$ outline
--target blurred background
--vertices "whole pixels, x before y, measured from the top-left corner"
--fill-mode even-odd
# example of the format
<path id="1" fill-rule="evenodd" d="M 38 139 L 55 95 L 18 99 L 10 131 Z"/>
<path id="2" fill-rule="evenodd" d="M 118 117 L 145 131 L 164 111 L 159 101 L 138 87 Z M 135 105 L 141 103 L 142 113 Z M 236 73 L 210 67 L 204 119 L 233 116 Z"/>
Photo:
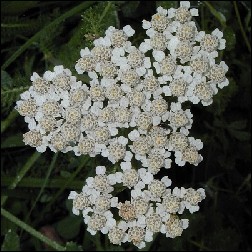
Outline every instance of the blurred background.
<path id="1" fill-rule="evenodd" d="M 125 243 L 120 247 L 111 245 L 106 236 L 100 235 L 92 236 L 88 233 L 81 217 L 75 216 L 71 213 L 72 202 L 66 199 L 70 190 L 81 191 L 85 178 L 94 175 L 94 166 L 110 164 L 103 158 L 76 157 L 71 153 L 54 153 L 50 151 L 40 154 L 22 142 L 22 134 L 28 130 L 23 118 L 14 110 L 15 102 L 19 99 L 19 95 L 31 86 L 30 77 L 34 71 L 42 75 L 47 70 L 52 70 L 54 66 L 62 64 L 73 72 L 79 80 L 86 81 L 87 75 L 78 76 L 74 69 L 81 48 L 91 47 L 94 39 L 104 35 L 104 31 L 111 25 L 120 28 L 129 23 L 136 31 L 133 41 L 137 46 L 145 36 L 145 32 L 141 27 L 143 19 L 150 20 L 158 5 L 167 8 L 179 6 L 179 1 L 1 1 L 1 57 L 2 61 L 1 76 L 1 202 L 3 208 L 36 230 L 63 245 L 67 244 L 67 250 L 92 251 L 137 251 L 136 247 Z M 250 237 L 251 227 L 251 175 L 250 171 L 251 159 L 251 32 L 251 1 L 191 1 L 191 6 L 199 9 L 200 16 L 195 20 L 200 29 L 210 34 L 216 27 L 223 31 L 226 41 L 226 49 L 220 53 L 219 60 L 224 60 L 229 67 L 227 75 L 230 83 L 215 96 L 213 104 L 207 107 L 200 105 L 190 105 L 194 118 L 191 135 L 202 140 L 204 144 L 201 154 L 204 158 L 197 168 L 189 164 L 178 168 L 174 163 L 170 170 L 163 171 L 173 180 L 173 186 L 180 186 L 197 188 L 202 187 L 206 189 L 206 198 L 200 205 L 200 210 L 192 215 L 188 214 L 182 215 L 191 222 L 180 238 L 170 239 L 161 234 L 157 235 L 154 241 L 148 244 L 144 251 L 251 251 L 251 241 Z M 45 251 L 51 249 L 1 215 L 1 251 Z M 22 178 L 18 184 L 15 180 L 17 174 Z"/>

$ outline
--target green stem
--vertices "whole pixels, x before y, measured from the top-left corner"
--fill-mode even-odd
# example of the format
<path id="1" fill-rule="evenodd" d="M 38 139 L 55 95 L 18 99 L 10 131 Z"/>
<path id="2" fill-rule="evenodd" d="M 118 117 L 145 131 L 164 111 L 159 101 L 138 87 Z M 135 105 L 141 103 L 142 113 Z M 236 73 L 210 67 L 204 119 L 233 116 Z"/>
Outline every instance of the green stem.
<path id="1" fill-rule="evenodd" d="M 100 238 L 101 240 L 100 233 L 97 233 L 95 236 L 95 241 L 96 251 L 104 251 L 104 250 L 101 244 L 101 242 Z"/>
<path id="2" fill-rule="evenodd" d="M 202 244 L 192 240 L 189 240 L 190 244 L 191 243 L 202 250 L 203 249 L 207 251 L 209 251 L 211 250 Z"/>
<path id="3" fill-rule="evenodd" d="M 27 88 L 28 90 L 30 86 L 21 86 L 23 87 L 18 87 L 7 90 L 1 91 L 1 93 L 3 96 L 10 93 L 22 93 L 22 92 L 27 90 Z"/>
<path id="4" fill-rule="evenodd" d="M 24 27 L 28 27 L 31 25 L 29 24 L 6 24 L 2 23 L 1 26 L 1 28 L 9 28 Z"/>
<path id="5" fill-rule="evenodd" d="M 18 187 L 37 188 L 38 188 L 42 187 L 44 183 L 44 179 L 43 178 L 39 178 L 27 177 L 28 178 L 23 178 L 21 182 L 16 186 Z M 68 178 L 59 178 L 57 179 L 48 179 L 48 182 L 45 186 L 45 187 L 50 188 L 59 188 L 63 186 Z M 77 181 L 73 181 L 69 183 L 66 187 L 66 189 L 81 189 L 83 186 L 83 180 L 79 180 Z M 4 187 L 9 185 L 14 178 L 13 177 L 3 176 L 1 178 L 1 186 Z"/>
<path id="6" fill-rule="evenodd" d="M 100 17 L 99 21 L 97 22 L 100 24 L 102 20 L 103 20 L 107 13 L 112 4 L 110 1 L 109 1 L 102 14 Z"/>
<path id="7" fill-rule="evenodd" d="M 37 202 L 41 196 L 47 183 L 48 183 L 48 179 L 55 165 L 58 155 L 58 153 L 55 153 L 53 157 L 53 159 L 48 169 L 48 171 L 45 178 L 41 188 L 38 195 L 37 196 L 33 204 L 25 218 L 25 221 L 23 222 L 27 223 L 27 221 L 31 214 L 33 210 L 36 205 Z M 22 230 L 21 232 L 20 236 L 21 238 Z"/>
<path id="8" fill-rule="evenodd" d="M 2 65 L 2 69 L 5 69 L 18 57 L 33 43 L 39 39 L 41 35 L 46 34 L 47 31 L 51 29 L 56 25 L 62 22 L 67 18 L 68 18 L 76 13 L 80 12 L 81 10 L 86 9 L 90 6 L 96 2 L 94 1 L 84 1 L 84 2 L 73 8 L 62 15 L 46 26 L 32 37 L 23 45 Z"/>
<path id="9" fill-rule="evenodd" d="M 42 211 L 41 210 L 40 216 L 43 216 L 45 212 L 49 210 L 50 206 L 54 203 L 55 203 L 55 201 L 67 187 L 71 182 L 77 175 L 81 170 L 85 164 L 89 161 L 89 156 L 84 156 L 80 164 L 77 169 L 66 181 L 63 185 L 50 201 Z M 36 219 L 34 223 L 34 225 L 38 223 L 39 221 L 39 219 Z"/>
<path id="10" fill-rule="evenodd" d="M 56 198 L 58 198 L 59 195 L 65 190 L 68 185 L 77 175 L 81 170 L 86 163 L 88 162 L 89 158 L 88 156 L 85 156 L 83 160 L 77 169 L 71 176 L 71 177 L 68 178 L 65 183 L 57 193 L 51 201 L 52 202 L 54 202 Z"/>
<path id="11" fill-rule="evenodd" d="M 44 243 L 58 251 L 63 251 L 67 250 L 62 246 L 56 242 L 51 240 L 25 223 L 13 215 L 9 212 L 2 208 L 1 209 L 1 215 L 3 216 L 15 224 L 29 233 Z"/>
<path id="12" fill-rule="evenodd" d="M 248 175 L 244 180 L 237 190 L 236 191 L 235 196 L 238 196 L 242 189 L 246 186 L 249 188 L 249 187 L 251 183 L 250 184 L 251 180 L 251 174 L 248 174 Z"/>
<path id="13" fill-rule="evenodd" d="M 18 173 L 16 177 L 13 180 L 8 187 L 8 189 L 14 189 L 17 185 L 22 179 L 30 169 L 39 157 L 40 157 L 41 153 L 37 152 L 35 152 L 28 160 L 22 168 Z M 5 203 L 8 197 L 9 196 L 2 196 L 1 199 L 1 207 Z"/>
<path id="14" fill-rule="evenodd" d="M 208 1 L 204 1 L 204 3 L 208 8 L 214 17 L 220 22 L 223 29 L 226 27 L 226 19 L 224 15 L 220 12 L 215 9 Z"/>
<path id="15" fill-rule="evenodd" d="M 5 120 L 1 122 L 1 134 L 5 131 L 16 118 L 19 114 L 14 108 Z"/>
<path id="16" fill-rule="evenodd" d="M 251 52 L 251 48 L 250 43 L 247 37 L 241 21 L 241 20 L 238 8 L 236 1 L 233 1 L 233 3 L 237 19 L 239 25 L 241 30 L 242 35 L 244 39 L 246 45 L 249 51 L 250 52 Z"/>

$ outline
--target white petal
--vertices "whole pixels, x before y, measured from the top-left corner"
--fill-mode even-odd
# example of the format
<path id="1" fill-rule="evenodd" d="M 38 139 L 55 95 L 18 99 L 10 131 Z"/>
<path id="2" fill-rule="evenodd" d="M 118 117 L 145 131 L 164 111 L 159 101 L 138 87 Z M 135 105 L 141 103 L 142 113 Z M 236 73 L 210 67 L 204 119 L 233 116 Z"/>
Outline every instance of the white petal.
<path id="1" fill-rule="evenodd" d="M 179 39 L 176 37 L 172 37 L 174 38 L 171 38 L 168 44 L 168 49 L 172 52 L 174 52 L 176 48 L 179 43 Z"/>
<path id="2" fill-rule="evenodd" d="M 109 127 L 109 130 L 111 134 L 111 136 L 116 136 L 118 133 L 118 129 L 114 127 Z"/>
<path id="3" fill-rule="evenodd" d="M 142 24 L 143 29 L 149 29 L 151 26 L 151 22 L 144 20 L 143 19 Z"/>
<path id="4" fill-rule="evenodd" d="M 75 197 L 79 194 L 75 191 L 70 191 L 70 193 L 68 197 L 68 199 L 75 199 Z"/>
<path id="5" fill-rule="evenodd" d="M 104 227 L 101 229 L 101 233 L 106 234 L 108 233 L 108 227 Z"/>
<path id="6" fill-rule="evenodd" d="M 144 67 L 138 67 L 140 68 L 136 68 L 136 71 L 139 76 L 143 76 L 146 72 L 146 68 Z"/>
<path id="7" fill-rule="evenodd" d="M 161 117 L 159 116 L 153 116 L 152 120 L 153 122 L 153 126 L 155 126 L 159 125 L 161 121 Z"/>
<path id="8" fill-rule="evenodd" d="M 86 179 L 86 183 L 88 186 L 92 186 L 93 184 L 94 177 L 93 179 L 93 177 L 89 177 Z"/>
<path id="9" fill-rule="evenodd" d="M 73 207 L 72 210 L 73 214 L 78 215 L 79 215 L 79 210 Z"/>
<path id="10" fill-rule="evenodd" d="M 156 31 L 152 28 L 151 28 L 147 30 L 146 33 L 149 37 L 153 37 L 156 33 Z"/>
<path id="11" fill-rule="evenodd" d="M 168 8 L 168 16 L 169 18 L 173 18 L 175 15 L 176 10 L 174 8 L 170 8 L 169 10 Z"/>
<path id="12" fill-rule="evenodd" d="M 130 162 L 133 156 L 133 155 L 130 151 L 126 151 L 126 156 L 125 154 L 124 160 Z"/>
<path id="13" fill-rule="evenodd" d="M 131 162 L 121 162 L 120 167 L 121 165 L 121 168 L 123 171 L 131 169 Z"/>
<path id="14" fill-rule="evenodd" d="M 217 28 L 212 32 L 212 36 L 213 35 L 220 39 L 223 37 L 223 32 L 222 32 Z"/>
<path id="15" fill-rule="evenodd" d="M 109 174 L 107 177 L 108 180 L 110 185 L 115 185 L 117 183 L 116 176 L 115 174 Z"/>
<path id="16" fill-rule="evenodd" d="M 36 122 L 33 118 L 29 118 L 29 120 L 24 120 L 28 123 L 28 128 L 31 130 L 35 130 L 36 128 Z M 25 119 L 27 118 L 28 119 L 28 117 L 25 117 Z"/>
<path id="17" fill-rule="evenodd" d="M 128 135 L 129 139 L 132 141 L 133 141 L 140 137 L 140 135 L 138 131 L 136 130 L 131 131 Z"/>
<path id="18" fill-rule="evenodd" d="M 169 187 L 171 184 L 171 180 L 166 176 L 165 176 L 160 180 L 167 186 L 165 187 Z"/>
<path id="19" fill-rule="evenodd" d="M 190 1 L 180 1 L 180 6 L 183 7 L 188 8 L 186 9 L 190 8 Z"/>
<path id="20" fill-rule="evenodd" d="M 165 57 L 165 53 L 162 51 L 153 50 L 153 56 L 157 62 L 161 62 Z"/>
<path id="21" fill-rule="evenodd" d="M 35 81 L 37 79 L 41 77 L 35 72 L 33 72 L 32 76 L 30 78 L 31 81 Z"/>
<path id="22" fill-rule="evenodd" d="M 142 42 L 139 47 L 139 50 L 144 53 L 145 53 L 151 49 L 153 47 L 150 46 L 150 42 L 145 40 L 145 42 Z"/>
<path id="23" fill-rule="evenodd" d="M 134 35 L 135 31 L 136 30 L 132 29 L 133 28 L 129 25 L 125 25 L 127 26 L 123 27 L 123 30 L 128 37 L 130 37 Z"/>
<path id="24" fill-rule="evenodd" d="M 87 229 L 87 231 L 92 235 L 94 235 L 98 232 L 90 229 Z"/>
<path id="25" fill-rule="evenodd" d="M 106 167 L 104 166 L 97 166 L 96 168 L 96 172 L 97 176 L 99 174 L 105 174 L 106 170 Z"/>
<path id="26" fill-rule="evenodd" d="M 167 14 L 167 10 L 160 6 L 157 8 L 157 12 L 162 15 L 166 16 Z"/>
<path id="27" fill-rule="evenodd" d="M 189 220 L 187 219 L 182 219 L 181 222 L 182 220 L 182 225 L 183 229 L 186 229 L 189 225 Z"/>
<path id="28" fill-rule="evenodd" d="M 84 48 L 86 49 L 81 49 L 80 53 L 81 57 L 83 57 L 90 54 L 90 51 L 88 47 Z"/>
<path id="29" fill-rule="evenodd" d="M 54 73 L 50 71 L 46 71 L 43 76 L 44 79 L 48 81 L 50 81 L 55 77 L 55 73 Z"/>
<path id="30" fill-rule="evenodd" d="M 108 157 L 109 156 L 109 152 L 107 148 L 103 148 L 105 149 L 100 149 L 101 151 L 101 155 L 104 157 Z"/>
<path id="31" fill-rule="evenodd" d="M 191 11 L 190 12 L 192 16 L 199 16 L 198 9 L 193 8 L 189 10 Z"/>
<path id="32" fill-rule="evenodd" d="M 148 230 L 147 229 L 145 236 L 145 241 L 147 242 L 151 242 L 153 239 L 153 232 L 152 232 Z"/>
<path id="33" fill-rule="evenodd" d="M 63 73 L 64 69 L 63 65 L 59 65 L 54 67 L 54 71 L 57 75 Z"/>
<path id="34" fill-rule="evenodd" d="M 125 146 L 128 142 L 128 139 L 122 136 L 118 137 L 118 143 L 119 143 Z"/>
<path id="35" fill-rule="evenodd" d="M 117 207 L 118 203 L 118 197 L 115 197 L 111 198 L 111 207 Z"/>
<path id="36" fill-rule="evenodd" d="M 92 71 L 93 72 L 88 72 L 88 76 L 92 79 L 98 79 L 98 74 L 97 76 L 96 72 Z"/>
<path id="37" fill-rule="evenodd" d="M 153 175 L 151 173 L 147 172 L 146 172 L 145 176 L 142 177 L 142 181 L 146 184 L 150 184 L 153 180 Z"/>
<path id="38" fill-rule="evenodd" d="M 30 92 L 28 91 L 26 91 L 21 94 L 20 95 L 21 99 L 26 100 L 28 100 L 30 97 Z"/>
<path id="39" fill-rule="evenodd" d="M 41 153 L 45 152 L 47 147 L 46 145 L 42 145 L 37 147 L 36 146 L 36 150 Z"/>
<path id="40" fill-rule="evenodd" d="M 126 231 L 127 227 L 128 229 L 128 224 L 124 221 L 120 221 L 118 225 L 118 229 L 119 228 Z"/>

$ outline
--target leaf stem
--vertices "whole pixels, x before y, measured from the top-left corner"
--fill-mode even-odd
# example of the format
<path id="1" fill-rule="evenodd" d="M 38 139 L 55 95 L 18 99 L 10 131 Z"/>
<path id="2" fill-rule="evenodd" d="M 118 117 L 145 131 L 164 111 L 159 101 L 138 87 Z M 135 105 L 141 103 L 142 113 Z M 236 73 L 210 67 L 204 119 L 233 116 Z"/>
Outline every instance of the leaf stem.
<path id="1" fill-rule="evenodd" d="M 67 249 L 56 242 L 51 240 L 25 223 L 13 215 L 9 212 L 2 208 L 1 209 L 1 215 L 3 216 L 15 224 L 29 233 L 41 241 L 45 243 L 49 246 L 53 248 L 58 251 L 64 251 Z"/>
<path id="2" fill-rule="evenodd" d="M 28 89 L 29 89 L 30 86 L 21 86 L 23 87 L 19 87 L 13 88 L 9 90 L 4 90 L 0 92 L 2 93 L 0 94 L 5 95 L 9 93 L 15 93 L 20 92 L 20 93 Z"/>
<path id="3" fill-rule="evenodd" d="M 97 233 L 95 236 L 95 242 L 96 250 L 99 251 L 104 251 L 104 250 L 101 244 L 101 240 L 100 233 Z"/>
<path id="4" fill-rule="evenodd" d="M 188 241 L 197 247 L 201 249 L 199 250 L 205 249 L 203 250 L 210 251 L 209 248 L 208 248 L 201 243 L 195 242 L 197 241 L 190 240 Z"/>
<path id="5" fill-rule="evenodd" d="M 102 20 L 103 20 L 106 15 L 108 11 L 111 6 L 111 4 L 112 4 L 109 0 L 108 3 L 103 12 L 102 15 L 101 15 L 98 23 L 100 24 Z"/>
<path id="6" fill-rule="evenodd" d="M 251 52 L 251 48 L 250 43 L 247 37 L 241 21 L 241 20 L 238 8 L 237 3 L 236 1 L 233 1 L 233 3 L 237 19 L 239 25 L 241 30 L 242 35 L 244 39 L 246 45 L 249 51 L 250 52 Z"/>
<path id="7" fill-rule="evenodd" d="M 14 108 L 5 120 L 1 122 L 1 134 L 5 131 L 16 118 L 19 114 Z"/>
<path id="8" fill-rule="evenodd" d="M 43 215 L 50 207 L 61 194 L 67 187 L 71 182 L 77 175 L 81 170 L 85 164 L 89 161 L 89 157 L 88 156 L 84 156 L 80 164 L 76 170 L 66 181 L 63 185 L 54 196 L 42 211 L 41 210 L 40 216 L 44 216 Z M 36 219 L 34 223 L 34 225 L 38 223 L 39 221 L 39 219 Z"/>
<path id="9" fill-rule="evenodd" d="M 33 204 L 25 218 L 25 222 L 27 223 L 27 221 L 31 214 L 33 210 L 36 205 L 37 202 L 41 196 L 47 183 L 48 183 L 48 179 L 55 165 L 58 155 L 58 153 L 55 153 L 53 157 L 53 160 L 52 160 L 47 172 L 45 179 L 42 180 L 44 180 L 38 195 L 37 196 Z M 21 231 L 20 238 L 22 233 Z"/>
<path id="10" fill-rule="evenodd" d="M 40 156 L 42 154 L 36 151 L 27 161 L 22 168 L 18 173 L 17 175 L 13 180 L 8 187 L 8 189 L 14 189 L 17 185 L 22 179 L 30 169 Z M 1 206 L 3 206 L 6 201 L 8 197 L 9 196 L 2 196 L 1 199 Z"/>
<path id="11" fill-rule="evenodd" d="M 17 186 L 17 187 L 21 187 L 38 188 L 44 185 L 44 178 L 40 178 L 26 177 L 27 178 L 23 178 Z M 47 188 L 59 188 L 63 186 L 68 178 L 57 178 L 55 179 L 48 179 L 48 181 L 46 185 L 44 186 Z M 66 189 L 73 189 L 77 190 L 82 188 L 84 183 L 83 180 L 79 180 L 77 181 L 73 181 L 67 184 Z M 9 185 L 13 179 L 13 177 L 6 176 L 2 176 L 1 179 L 1 186 L 4 187 Z"/>
<path id="12" fill-rule="evenodd" d="M 17 24 L 6 24 L 2 23 L 1 26 L 1 28 L 9 28 L 24 27 L 28 27 L 31 25 L 28 24 L 23 24 L 25 23 L 21 24 L 23 23 L 19 24 L 15 23 Z"/>
<path id="13" fill-rule="evenodd" d="M 226 27 L 226 19 L 224 15 L 220 12 L 215 9 L 208 1 L 204 1 L 204 3 L 208 8 L 212 14 L 220 23 L 223 29 Z"/>
<path id="14" fill-rule="evenodd" d="M 79 12 L 84 9 L 86 9 L 90 6 L 96 2 L 94 1 L 85 1 L 73 8 L 57 18 L 38 32 L 33 36 L 23 45 L 2 65 L 2 69 L 4 70 L 5 69 L 18 57 L 34 42 L 38 40 L 41 35 L 46 33 L 49 30 L 54 27 L 55 27 L 55 25 L 60 23 L 64 21 L 67 18 Z"/>

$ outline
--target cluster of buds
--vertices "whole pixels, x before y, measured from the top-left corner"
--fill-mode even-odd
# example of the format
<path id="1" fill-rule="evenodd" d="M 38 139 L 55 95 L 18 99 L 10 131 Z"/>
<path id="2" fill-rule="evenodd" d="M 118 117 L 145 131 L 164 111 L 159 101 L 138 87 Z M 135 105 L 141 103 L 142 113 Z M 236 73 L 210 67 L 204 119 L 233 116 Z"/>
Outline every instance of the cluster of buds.
<path id="1" fill-rule="evenodd" d="M 184 106 L 190 102 L 197 105 L 200 101 L 204 107 L 213 103 L 213 97 L 219 89 L 229 85 L 225 75 L 228 69 L 224 62 L 217 63 L 218 50 L 225 49 L 225 40 L 222 32 L 216 29 L 210 34 L 198 30 L 193 18 L 198 15 L 198 10 L 190 7 L 190 2 L 182 1 L 178 9 L 171 8 L 167 10 L 159 6 L 150 21 L 143 20 L 143 26 L 149 38 L 144 40 L 138 48 L 129 41 L 135 32 L 129 24 L 121 30 L 111 27 L 106 30 L 105 36 L 94 40 L 94 47 L 82 49 L 80 53 L 81 57 L 76 63 L 75 68 L 78 74 L 86 74 L 91 80 L 86 84 L 76 80 L 69 69 L 59 66 L 54 67 L 54 71 L 46 71 L 41 78 L 36 72 L 31 78 L 32 84 L 29 90 L 21 94 L 21 100 L 17 102 L 16 110 L 24 117 L 30 131 L 24 134 L 24 142 L 42 152 L 49 148 L 55 152 L 60 151 L 64 153 L 71 151 L 77 156 L 86 155 L 93 157 L 100 154 L 119 167 L 116 173 L 105 175 L 106 169 L 102 167 L 97 167 L 97 175 L 93 178 L 88 178 L 81 194 L 71 192 L 69 198 L 73 200 L 73 213 L 78 215 L 81 210 L 90 233 L 94 234 L 98 231 L 108 234 L 110 241 L 115 244 L 128 241 L 140 248 L 145 247 L 145 241 L 151 241 L 153 233 L 161 232 L 172 238 L 179 236 L 188 225 L 188 220 L 179 219 L 177 214 L 182 214 L 186 207 L 192 213 L 199 209 L 198 204 L 205 196 L 204 189 L 180 188 L 168 189 L 172 182 L 166 176 L 160 180 L 152 178 L 162 168 L 171 169 L 173 151 L 175 164 L 182 166 L 187 162 L 196 166 L 204 159 L 198 152 L 204 146 L 200 139 L 196 139 L 188 135 L 193 124 L 192 113 Z M 118 199 L 111 194 L 118 185 L 131 190 L 131 200 L 118 204 Z M 113 207 L 119 210 L 116 218 L 109 209 Z M 132 163 L 139 163 L 140 167 L 132 167 Z"/>

